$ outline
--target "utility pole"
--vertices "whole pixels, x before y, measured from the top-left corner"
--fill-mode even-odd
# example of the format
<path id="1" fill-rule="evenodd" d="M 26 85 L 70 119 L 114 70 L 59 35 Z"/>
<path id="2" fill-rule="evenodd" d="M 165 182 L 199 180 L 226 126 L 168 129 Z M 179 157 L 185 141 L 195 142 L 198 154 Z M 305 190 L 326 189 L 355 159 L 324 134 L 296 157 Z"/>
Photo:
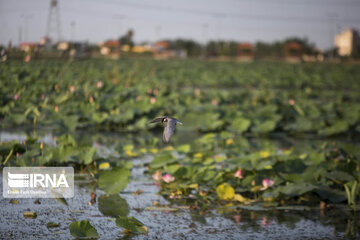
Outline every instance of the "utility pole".
<path id="1" fill-rule="evenodd" d="M 56 33 L 57 37 L 55 38 L 54 36 L 54 40 L 59 41 L 61 40 L 61 34 L 60 15 L 58 1 L 56 0 L 51 0 L 50 5 L 48 16 L 46 31 L 46 36 L 51 39 L 51 35 Z"/>
<path id="2" fill-rule="evenodd" d="M 222 36 L 221 37 L 222 33 L 222 18 L 226 17 L 225 16 L 224 14 L 215 14 L 213 15 L 217 20 L 217 25 L 216 32 L 218 40 L 220 41 Z"/>
<path id="3" fill-rule="evenodd" d="M 207 49 L 208 33 L 208 24 L 204 24 L 202 25 L 203 29 L 203 39 L 204 43 L 203 54 L 204 57 L 207 57 Z"/>
<path id="4" fill-rule="evenodd" d="M 71 39 L 74 43 L 75 39 L 75 30 L 76 22 L 74 21 L 72 21 L 70 25 L 71 25 Z"/>
<path id="5" fill-rule="evenodd" d="M 22 41 L 22 26 L 20 26 L 18 30 L 19 37 L 18 41 L 19 39 L 19 47 Z"/>
<path id="6" fill-rule="evenodd" d="M 25 41 L 29 41 L 28 36 L 28 20 L 32 18 L 32 15 L 24 14 L 22 14 L 21 17 L 23 20 L 24 21 L 23 24 L 24 28 L 23 26 L 23 36 L 22 36 L 24 41 L 27 42 Z"/>
<path id="7" fill-rule="evenodd" d="M 158 38 L 155 40 L 158 41 L 161 39 L 161 31 L 162 27 L 159 25 L 160 26 L 156 26 L 155 29 L 155 34 L 156 36 L 154 37 Z"/>
<path id="8" fill-rule="evenodd" d="M 336 27 L 337 23 L 336 25 L 337 14 L 335 13 L 328 13 L 326 14 L 329 19 L 329 27 L 330 43 L 330 48 L 333 48 L 335 39 L 336 31 L 337 30 Z"/>
<path id="9" fill-rule="evenodd" d="M 203 31 L 203 36 L 202 36 L 205 46 L 207 41 L 208 35 L 208 24 L 204 24 L 202 25 Z"/>
<path id="10" fill-rule="evenodd" d="M 116 31 L 120 31 L 118 33 L 119 39 L 122 35 L 122 29 L 123 31 L 122 26 L 122 24 L 123 20 L 127 17 L 124 15 L 115 14 L 117 15 L 113 15 L 113 18 L 118 20 L 119 21 L 118 30 Z"/>

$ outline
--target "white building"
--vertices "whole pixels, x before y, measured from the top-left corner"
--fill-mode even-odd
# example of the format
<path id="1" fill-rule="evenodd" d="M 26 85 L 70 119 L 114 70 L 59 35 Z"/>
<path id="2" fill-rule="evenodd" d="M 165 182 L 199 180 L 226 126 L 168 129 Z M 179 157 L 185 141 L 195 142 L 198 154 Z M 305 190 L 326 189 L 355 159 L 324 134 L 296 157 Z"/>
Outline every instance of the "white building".
<path id="1" fill-rule="evenodd" d="M 357 31 L 353 29 L 348 29 L 342 32 L 342 33 L 335 36 L 335 45 L 338 50 L 338 54 L 341 56 L 349 56 L 353 53 L 358 51 L 360 49 L 359 42 L 359 35 Z"/>

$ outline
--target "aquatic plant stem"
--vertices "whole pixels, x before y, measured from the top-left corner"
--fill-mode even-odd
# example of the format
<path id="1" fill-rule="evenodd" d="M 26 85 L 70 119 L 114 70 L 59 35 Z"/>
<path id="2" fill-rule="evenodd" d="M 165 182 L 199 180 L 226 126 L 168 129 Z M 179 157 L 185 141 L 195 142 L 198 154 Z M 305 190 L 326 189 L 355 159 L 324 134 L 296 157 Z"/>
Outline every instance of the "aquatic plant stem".
<path id="1" fill-rule="evenodd" d="M 5 167 L 5 165 L 12 155 L 14 150 L 14 148 L 12 148 L 9 153 L 5 160 L 4 160 L 3 164 Z"/>

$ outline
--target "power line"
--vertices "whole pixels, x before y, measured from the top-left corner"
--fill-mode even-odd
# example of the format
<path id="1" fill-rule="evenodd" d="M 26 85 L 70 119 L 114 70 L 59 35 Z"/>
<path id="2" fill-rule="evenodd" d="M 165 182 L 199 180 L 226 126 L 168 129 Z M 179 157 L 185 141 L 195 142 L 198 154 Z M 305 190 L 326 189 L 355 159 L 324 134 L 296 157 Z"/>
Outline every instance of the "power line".
<path id="1" fill-rule="evenodd" d="M 317 0 L 319 1 L 309 0 L 297 0 L 293 1 L 287 0 L 270 0 L 272 1 L 266 0 L 244 0 L 238 1 L 240 0 L 235 0 L 235 2 L 249 2 L 257 4 L 272 4 L 277 3 L 282 5 L 286 4 L 287 5 L 309 5 L 307 4 L 314 5 L 322 5 L 326 6 L 333 5 L 340 6 L 349 5 L 351 6 L 360 5 L 360 1 L 348 1 L 342 0 L 336 1 L 322 0 L 324 1 Z"/>
<path id="2" fill-rule="evenodd" d="M 289 32 L 289 30 L 285 30 L 282 28 L 277 28 L 277 27 L 269 29 L 268 27 L 253 28 L 253 27 L 240 26 L 232 22 L 230 23 L 224 24 L 223 28 L 225 29 L 229 28 L 229 25 L 235 25 L 230 29 L 234 29 L 234 27 L 239 30 L 250 32 L 275 32 L 280 33 Z M 95 16 L 98 18 L 106 18 L 110 19 L 111 15 L 107 12 L 93 11 L 88 11 L 81 9 L 76 9 L 65 9 L 69 12 L 72 12 L 78 14 L 90 15 Z M 159 23 L 163 23 L 163 19 L 152 16 L 132 16 L 131 19 L 128 15 L 127 17 L 129 20 L 145 22 L 147 23 L 152 22 L 156 23 L 157 27 Z M 200 20 L 197 25 L 194 21 L 181 21 L 170 19 L 165 22 L 178 25 L 197 26 L 200 28 L 204 25 Z M 321 33 L 317 30 L 305 29 L 309 32 L 315 34 L 319 34 L 323 35 L 325 33 Z M 208 27 L 212 24 L 207 23 Z M 213 26 L 217 25 L 214 22 Z M 301 30 L 305 30 L 302 27 Z M 112 19 L 117 20 L 113 18 L 112 18 Z"/>
<path id="3" fill-rule="evenodd" d="M 199 15 L 217 18 L 234 18 L 251 20 L 260 21 L 281 21 L 304 22 L 329 22 L 330 19 L 327 17 L 315 17 L 293 16 L 277 16 L 273 15 L 253 14 L 226 13 L 220 12 L 201 10 L 178 8 L 160 5 L 147 4 L 130 2 L 118 0 L 117 1 L 111 0 L 105 0 L 102 2 L 106 2 L 109 4 L 121 5 L 122 7 L 126 7 L 147 10 L 167 12 L 179 12 L 187 14 Z M 344 17 L 339 17 L 335 20 L 338 22 L 360 22 L 360 18 Z M 10 13 L 12 9 L 4 12 L 4 14 Z M 359 3 L 360 5 L 360 1 L 350 3 Z M 283 2 L 290 3 L 287 0 Z M 255 1 L 251 3 L 256 3 Z M 283 0 L 276 0 L 279 1 Z M 291 2 L 292 3 L 296 2 Z"/>
<path id="4" fill-rule="evenodd" d="M 161 11 L 165 11 L 180 12 L 188 14 L 202 15 L 207 16 L 221 18 L 232 18 L 249 19 L 273 21 L 295 21 L 312 22 L 316 21 L 323 22 L 328 22 L 329 20 L 328 18 L 314 17 L 289 16 L 277 16 L 254 14 L 225 13 L 219 12 L 201 10 L 197 10 L 180 8 L 176 8 L 168 6 L 138 3 L 123 1 L 106 0 L 105 2 L 110 2 L 108 3 L 139 9 Z M 346 22 L 360 22 L 360 18 L 337 18 L 337 21 Z"/>

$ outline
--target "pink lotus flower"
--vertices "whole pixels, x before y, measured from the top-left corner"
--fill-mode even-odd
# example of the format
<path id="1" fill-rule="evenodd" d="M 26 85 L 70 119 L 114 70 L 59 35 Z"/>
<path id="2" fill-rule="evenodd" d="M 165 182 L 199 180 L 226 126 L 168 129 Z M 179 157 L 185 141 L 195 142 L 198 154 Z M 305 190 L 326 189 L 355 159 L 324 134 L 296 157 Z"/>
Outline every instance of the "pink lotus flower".
<path id="1" fill-rule="evenodd" d="M 175 193 L 171 193 L 169 197 L 171 199 L 180 199 L 181 197 L 181 195 L 176 195 Z"/>
<path id="2" fill-rule="evenodd" d="M 156 181 L 160 181 L 162 178 L 161 172 L 162 171 L 158 170 L 152 175 L 152 178 Z"/>
<path id="3" fill-rule="evenodd" d="M 170 175 L 171 174 L 167 174 L 162 177 L 163 181 L 165 181 L 167 183 L 173 182 L 175 179 L 176 178 Z"/>
<path id="4" fill-rule="evenodd" d="M 147 93 L 150 94 L 152 93 L 152 89 L 150 87 L 148 90 L 147 88 Z"/>
<path id="5" fill-rule="evenodd" d="M 97 88 L 101 88 L 103 86 L 103 82 L 102 81 L 98 81 L 97 84 Z"/>
<path id="6" fill-rule="evenodd" d="M 240 224 L 241 222 L 241 215 L 236 215 L 233 217 L 236 223 L 236 224 Z"/>
<path id="7" fill-rule="evenodd" d="M 263 187 L 259 189 L 262 191 L 265 190 L 270 187 L 274 185 L 274 181 L 272 180 L 270 180 L 266 178 L 267 179 L 263 179 L 262 183 Z"/>
<path id="8" fill-rule="evenodd" d="M 143 96 L 137 96 L 136 99 L 136 101 L 141 101 L 142 97 Z"/>
<path id="9" fill-rule="evenodd" d="M 69 91 L 73 93 L 75 90 L 75 86 L 73 85 L 71 85 L 69 89 L 71 90 Z"/>
<path id="10" fill-rule="evenodd" d="M 55 112 L 58 112 L 59 111 L 59 107 L 57 106 L 55 106 Z"/>
<path id="11" fill-rule="evenodd" d="M 44 92 L 41 96 L 42 101 L 44 98 L 45 100 L 45 96 Z"/>
<path id="12" fill-rule="evenodd" d="M 294 105 L 295 104 L 295 100 L 293 99 L 289 99 L 288 103 L 291 105 Z"/>
<path id="13" fill-rule="evenodd" d="M 198 96 L 199 96 L 201 91 L 200 90 L 199 88 L 195 88 L 195 95 Z"/>
<path id="14" fill-rule="evenodd" d="M 16 102 L 19 98 L 20 97 L 19 94 L 15 94 L 14 97 L 14 99 Z"/>
<path id="15" fill-rule="evenodd" d="M 242 174 L 242 170 L 240 169 L 239 169 L 232 175 L 235 177 L 241 179 L 243 178 Z"/>
<path id="16" fill-rule="evenodd" d="M 211 101 L 212 105 L 217 105 L 218 103 L 216 99 L 214 99 Z"/>
<path id="17" fill-rule="evenodd" d="M 154 95 L 157 95 L 159 93 L 158 89 L 154 89 L 153 92 Z"/>
<path id="18" fill-rule="evenodd" d="M 156 98 L 155 97 L 151 97 L 150 99 L 150 103 L 153 104 L 157 103 L 156 102 Z"/>
<path id="19" fill-rule="evenodd" d="M 262 220 L 261 225 L 264 227 L 271 225 L 272 225 L 272 221 L 268 219 L 266 219 L 268 218 L 264 216 Z"/>
<path id="20" fill-rule="evenodd" d="M 30 62 L 31 58 L 31 55 L 26 55 L 25 59 L 23 60 L 26 62 Z"/>

